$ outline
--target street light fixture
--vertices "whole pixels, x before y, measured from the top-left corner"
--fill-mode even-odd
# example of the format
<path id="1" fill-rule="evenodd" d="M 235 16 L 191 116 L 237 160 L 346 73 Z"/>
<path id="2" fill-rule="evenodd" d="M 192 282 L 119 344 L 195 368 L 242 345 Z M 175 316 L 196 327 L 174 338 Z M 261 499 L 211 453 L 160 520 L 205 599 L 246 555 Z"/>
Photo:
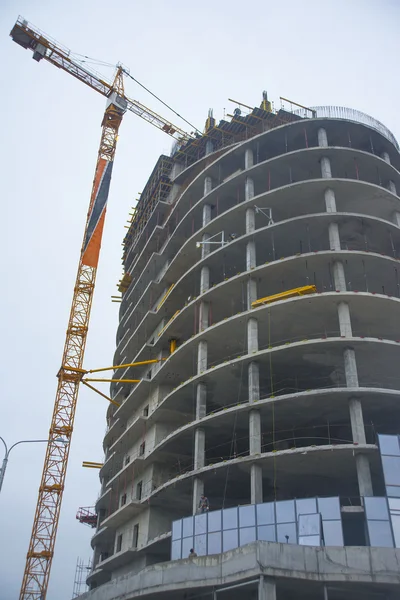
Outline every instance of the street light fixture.
<path id="1" fill-rule="evenodd" d="M 2 487 L 6 469 L 8 463 L 8 459 L 11 451 L 16 445 L 23 443 L 44 443 L 50 440 L 21 440 L 15 443 L 8 449 L 7 445 L 4 439 L 0 435 L 0 439 L 3 443 L 5 448 L 5 456 L 3 460 L 2 465 L 0 472 L 0 492 L 1 492 Z M 55 441 L 63 443 L 68 443 L 62 438 L 57 438 Z"/>

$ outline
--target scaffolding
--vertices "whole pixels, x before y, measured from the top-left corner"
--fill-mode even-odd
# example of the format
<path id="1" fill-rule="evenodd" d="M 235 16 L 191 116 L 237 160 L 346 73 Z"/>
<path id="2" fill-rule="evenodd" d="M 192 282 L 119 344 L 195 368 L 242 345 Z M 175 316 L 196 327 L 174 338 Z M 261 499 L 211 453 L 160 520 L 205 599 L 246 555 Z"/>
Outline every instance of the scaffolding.
<path id="1" fill-rule="evenodd" d="M 91 563 L 90 559 L 85 565 L 84 560 L 78 557 L 76 566 L 74 582 L 72 597 L 72 600 L 79 597 L 83 592 L 88 591 L 84 588 L 87 587 L 86 580 L 88 575 L 91 570 Z"/>
<path id="2" fill-rule="evenodd" d="M 94 507 L 80 507 L 76 515 L 76 519 L 81 523 L 89 526 L 93 528 L 97 527 L 97 515 Z"/>

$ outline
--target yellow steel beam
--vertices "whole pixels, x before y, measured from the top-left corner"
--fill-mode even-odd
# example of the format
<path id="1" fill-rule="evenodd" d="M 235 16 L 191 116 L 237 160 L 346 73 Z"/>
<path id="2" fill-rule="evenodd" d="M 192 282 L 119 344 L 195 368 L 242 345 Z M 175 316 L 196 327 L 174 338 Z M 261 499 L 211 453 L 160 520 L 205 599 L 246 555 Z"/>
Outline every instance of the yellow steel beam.
<path id="1" fill-rule="evenodd" d="M 160 337 L 165 330 L 177 315 L 179 314 L 180 310 L 181 309 L 177 310 L 171 318 L 167 323 L 161 330 L 158 334 L 158 337 Z M 165 360 L 167 359 L 162 359 Z"/>
<path id="2" fill-rule="evenodd" d="M 144 365 L 151 364 L 162 361 L 163 360 L 167 360 L 164 358 L 162 359 L 153 359 L 131 363 L 118 365 L 114 365 L 109 367 L 89 370 L 84 372 L 85 374 L 88 373 L 93 373 L 105 371 L 109 370 L 113 370 L 131 367 Z"/>
<path id="3" fill-rule="evenodd" d="M 87 378 L 81 381 L 84 383 L 89 382 L 111 382 L 130 383 L 137 383 L 141 381 L 140 379 L 112 379 L 92 378 Z"/>
<path id="4" fill-rule="evenodd" d="M 117 402 L 98 390 L 93 386 L 88 383 L 84 380 L 82 380 L 82 383 L 95 392 L 107 400 L 111 403 L 118 407 L 120 406 L 120 403 Z"/>
<path id="5" fill-rule="evenodd" d="M 103 465 L 103 463 L 92 462 L 88 461 L 83 461 L 82 463 L 82 467 L 89 468 L 94 468 L 101 469 Z"/>
<path id="6" fill-rule="evenodd" d="M 283 292 L 258 299 L 252 303 L 252 309 L 262 305 L 293 297 L 315 293 L 316 293 L 316 285 L 308 285 L 310 286 L 305 286 L 288 290 Z"/>
<path id="7" fill-rule="evenodd" d="M 174 287 L 174 282 L 168 289 L 162 298 L 157 306 L 156 310 L 158 311 L 159 309 L 163 304 L 164 303 L 171 292 L 173 287 Z"/>

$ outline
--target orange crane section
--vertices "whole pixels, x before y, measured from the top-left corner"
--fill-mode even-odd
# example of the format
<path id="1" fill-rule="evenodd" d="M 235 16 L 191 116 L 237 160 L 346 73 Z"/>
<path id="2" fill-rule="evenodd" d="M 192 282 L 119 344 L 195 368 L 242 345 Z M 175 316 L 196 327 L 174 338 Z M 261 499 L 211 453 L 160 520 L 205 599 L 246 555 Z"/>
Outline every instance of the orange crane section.
<path id="1" fill-rule="evenodd" d="M 123 81 L 124 68 L 119 65 L 113 83 L 109 82 L 85 68 L 74 58 L 70 51 L 47 36 L 19 16 L 10 34 L 13 40 L 24 48 L 32 50 L 34 59 L 38 61 L 44 59 L 69 73 L 107 98 L 107 104 L 102 123 L 102 132 L 83 240 L 61 366 L 57 375 L 58 383 L 47 448 L 32 531 L 19 600 L 45 600 L 47 592 L 62 499 L 79 387 L 82 377 L 82 368 L 106 210 L 118 132 L 124 114 L 128 109 L 176 139 L 187 140 L 192 137 L 140 103 L 125 96 Z"/>

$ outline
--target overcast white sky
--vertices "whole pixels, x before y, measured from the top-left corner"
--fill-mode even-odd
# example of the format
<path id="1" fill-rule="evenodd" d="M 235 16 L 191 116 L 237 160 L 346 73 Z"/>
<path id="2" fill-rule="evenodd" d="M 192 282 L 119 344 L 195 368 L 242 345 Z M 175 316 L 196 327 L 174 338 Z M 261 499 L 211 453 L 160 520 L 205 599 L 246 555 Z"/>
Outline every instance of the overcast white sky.
<path id="1" fill-rule="evenodd" d="M 49 427 L 83 229 L 97 153 L 104 102 L 101 96 L 48 63 L 32 61 L 31 54 L 12 42 L 8 35 L 19 14 L 74 51 L 112 63 L 122 61 L 137 78 L 202 130 L 210 106 L 218 119 L 232 110 L 228 97 L 256 106 L 265 88 L 278 108 L 280 94 L 306 105 L 341 105 L 359 109 L 382 121 L 400 139 L 398 58 L 400 54 L 399 30 L 400 0 L 312 0 L 279 2 L 223 0 L 20 0 L 0 0 L 1 97 L 0 196 L 2 207 L 0 222 L 1 407 L 0 434 L 10 444 L 21 439 L 46 438 Z M 109 301 L 121 273 L 121 244 L 128 212 L 160 153 L 169 152 L 172 140 L 132 114 L 127 114 L 121 127 L 85 362 L 87 369 L 112 364 L 119 305 Z M 71 600 L 76 557 L 90 558 L 90 529 L 75 521 L 77 507 L 93 505 L 99 489 L 98 472 L 81 468 L 82 460 L 102 460 L 102 438 L 104 434 L 106 403 L 88 390 L 81 389 L 48 600 Z M 0 499 L 0 600 L 14 600 L 18 597 L 44 456 L 44 444 L 20 445 L 13 450 Z M 181 125 L 179 120 L 128 80 L 126 92 Z"/>

